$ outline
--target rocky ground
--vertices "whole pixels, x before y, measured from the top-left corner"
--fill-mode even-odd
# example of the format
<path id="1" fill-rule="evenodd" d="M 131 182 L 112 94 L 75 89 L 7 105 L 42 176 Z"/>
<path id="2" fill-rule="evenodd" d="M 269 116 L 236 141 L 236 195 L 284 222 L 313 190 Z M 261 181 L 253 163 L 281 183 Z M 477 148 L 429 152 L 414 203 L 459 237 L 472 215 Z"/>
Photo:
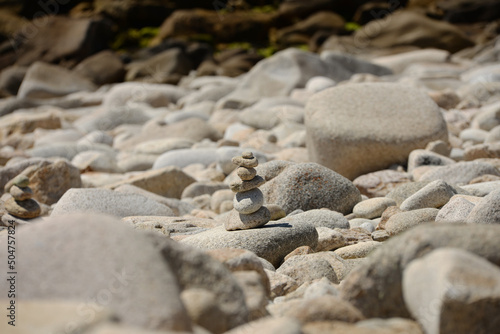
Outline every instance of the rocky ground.
<path id="1" fill-rule="evenodd" d="M 57 6 L 65 15 L 53 16 L 38 27 L 24 7 L 7 16 L 26 30 L 0 51 L 0 190 L 0 258 L 3 277 L 14 271 L 14 280 L 0 280 L 2 318 L 0 332 L 6 333 L 56 333 L 241 333 L 370 333 L 499 333 L 500 323 L 500 43 L 492 17 L 499 10 L 496 1 L 479 1 L 471 24 L 471 8 L 458 6 L 467 1 L 386 3 L 331 7 L 333 2 L 309 1 L 307 5 L 285 0 L 275 12 L 257 1 L 237 2 L 218 8 L 176 10 L 167 17 L 147 48 L 125 51 L 99 50 L 108 23 L 144 26 L 164 4 L 145 15 L 140 5 L 121 8 L 138 14 L 114 10 L 109 1 L 95 1 L 94 5 Z M 259 34 L 267 35 L 272 30 L 278 52 L 268 56 L 254 48 L 228 48 L 227 43 L 250 38 L 245 33 Z M 201 30 L 227 46 L 215 53 L 212 45 L 181 38 L 181 34 L 197 35 Z M 5 320 L 13 299 L 15 306 L 15 328 Z M 361 28 L 348 32 L 345 17 L 355 17 Z M 382 18 L 368 14 L 393 11 L 401 5 L 409 7 Z M 27 37 L 29 27 L 36 27 L 36 37 Z"/>

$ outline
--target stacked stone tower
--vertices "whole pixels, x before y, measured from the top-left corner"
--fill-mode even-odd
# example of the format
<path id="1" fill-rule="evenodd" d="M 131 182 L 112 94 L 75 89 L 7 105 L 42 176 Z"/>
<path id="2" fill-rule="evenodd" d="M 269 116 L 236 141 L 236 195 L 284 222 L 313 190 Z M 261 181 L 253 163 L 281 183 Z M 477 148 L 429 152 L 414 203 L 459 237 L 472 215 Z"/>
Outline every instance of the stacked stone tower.
<path id="1" fill-rule="evenodd" d="M 5 185 L 5 191 L 10 193 L 12 197 L 5 202 L 5 208 L 9 214 L 16 217 L 26 219 L 35 218 L 39 216 L 41 212 L 40 205 L 33 198 L 33 193 L 29 186 L 29 178 L 24 175 L 19 175 Z"/>
<path id="2" fill-rule="evenodd" d="M 243 152 L 242 156 L 234 157 L 231 161 L 238 166 L 237 170 L 237 174 L 240 180 L 229 185 L 231 190 L 236 193 L 233 203 L 234 208 L 229 214 L 225 223 L 225 227 L 227 231 L 236 230 L 241 230 L 255 228 L 264 225 L 269 222 L 271 215 L 270 211 L 264 205 L 264 195 L 258 187 L 264 184 L 265 180 L 257 174 L 255 169 L 258 165 L 258 161 L 252 152 Z"/>

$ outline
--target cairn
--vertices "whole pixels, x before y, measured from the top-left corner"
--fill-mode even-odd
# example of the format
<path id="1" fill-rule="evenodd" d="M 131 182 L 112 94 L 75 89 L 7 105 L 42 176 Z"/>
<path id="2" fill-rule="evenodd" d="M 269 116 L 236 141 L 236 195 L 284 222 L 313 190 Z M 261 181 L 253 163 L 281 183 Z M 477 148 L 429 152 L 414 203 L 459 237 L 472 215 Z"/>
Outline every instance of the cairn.
<path id="1" fill-rule="evenodd" d="M 24 175 L 18 175 L 5 185 L 5 191 L 10 193 L 11 197 L 5 201 L 5 208 L 7 212 L 13 216 L 24 219 L 29 219 L 38 217 L 41 212 L 40 206 L 36 200 L 32 199 L 33 195 L 33 191 L 29 186 L 29 178 Z"/>
<path id="2" fill-rule="evenodd" d="M 254 228 L 262 226 L 269 222 L 271 218 L 271 214 L 267 207 L 263 206 L 264 202 L 264 195 L 258 187 L 264 184 L 265 180 L 257 174 L 255 169 L 258 165 L 258 161 L 252 152 L 243 152 L 242 156 L 233 157 L 232 162 L 238 166 L 236 173 L 240 180 L 230 184 L 230 189 L 236 193 L 233 202 L 233 210 L 230 212 L 224 225 L 226 230 L 230 231 L 235 230 L 241 230 Z"/>

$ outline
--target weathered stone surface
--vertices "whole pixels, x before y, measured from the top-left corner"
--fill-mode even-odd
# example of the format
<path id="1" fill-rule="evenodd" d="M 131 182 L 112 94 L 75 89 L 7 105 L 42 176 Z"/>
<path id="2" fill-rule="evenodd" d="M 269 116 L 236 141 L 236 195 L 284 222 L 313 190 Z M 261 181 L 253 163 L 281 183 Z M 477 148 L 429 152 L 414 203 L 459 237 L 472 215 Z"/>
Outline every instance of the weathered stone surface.
<path id="1" fill-rule="evenodd" d="M 268 223 L 271 217 L 270 211 L 264 205 L 255 212 L 248 214 L 243 214 L 233 209 L 226 218 L 224 225 L 227 231 L 241 230 L 245 230 L 260 227 Z"/>
<path id="2" fill-rule="evenodd" d="M 29 219 L 38 217 L 41 213 L 41 208 L 39 204 L 35 200 L 31 199 L 20 201 L 16 200 L 12 197 L 5 201 L 5 208 L 7 212 L 16 217 L 24 219 Z"/>
<path id="3" fill-rule="evenodd" d="M 471 211 L 467 218 L 467 223 L 490 224 L 500 224 L 500 189 L 491 192 L 482 199 Z"/>
<path id="4" fill-rule="evenodd" d="M 249 181 L 245 181 L 241 180 L 233 182 L 229 185 L 231 190 L 234 192 L 242 192 L 249 191 L 253 189 L 257 188 L 264 184 L 266 182 L 261 176 L 257 175 L 253 179 Z"/>
<path id="5" fill-rule="evenodd" d="M 93 312 L 89 304 L 89 299 L 106 306 L 120 317 L 125 324 L 144 328 L 183 331 L 191 331 L 190 321 L 179 298 L 180 288 L 174 274 L 148 236 L 140 234 L 113 218 L 100 216 L 91 216 L 87 214 L 61 217 L 51 217 L 46 221 L 31 225 L 17 231 L 15 235 L 25 241 L 24 246 L 17 249 L 18 256 L 24 260 L 17 263 L 17 270 L 25 273 L 18 276 L 16 284 L 23 292 L 20 300 L 40 299 L 51 299 L 79 301 L 82 307 L 81 311 Z M 0 250 L 1 256 L 7 256 L 7 247 Z M 8 289 L 4 279 L 0 284 L 2 290 Z M 4 244 L 7 239 L 4 234 L 0 238 Z"/>
<path id="6" fill-rule="evenodd" d="M 324 254 L 318 253 L 317 254 L 299 255 L 288 258 L 276 271 L 276 273 L 288 276 L 292 278 L 300 285 L 304 283 L 313 281 L 313 280 L 325 277 L 332 282 L 338 283 L 339 281 L 335 271 L 328 260 L 324 258 Z"/>
<path id="7" fill-rule="evenodd" d="M 120 182 L 109 185 L 107 188 L 114 189 L 123 185 L 128 184 L 136 186 L 159 195 L 171 198 L 180 198 L 184 189 L 191 184 L 195 182 L 195 179 L 185 173 L 177 167 L 171 166 L 155 170 L 147 171 Z"/>
<path id="8" fill-rule="evenodd" d="M 311 160 L 325 166 L 350 179 L 354 179 L 360 175 L 385 168 L 396 163 L 404 163 L 412 150 L 425 147 L 428 142 L 447 139 L 446 124 L 436 104 L 424 93 L 414 88 L 393 83 L 362 83 L 353 85 L 344 85 L 324 90 L 311 98 L 306 107 L 307 146 Z"/>
<path id="9" fill-rule="evenodd" d="M 410 211 L 402 212 L 391 216 L 385 224 L 385 229 L 389 234 L 394 235 L 399 234 L 418 225 L 431 222 L 434 222 L 439 210 L 434 208 L 423 208 Z"/>
<path id="10" fill-rule="evenodd" d="M 396 202 L 393 199 L 384 197 L 374 198 L 359 202 L 353 209 L 353 213 L 359 218 L 365 218 L 370 219 L 380 217 L 385 210 L 386 209 L 391 206 L 395 206 Z"/>
<path id="11" fill-rule="evenodd" d="M 23 98 L 33 98 L 31 99 L 48 98 L 61 96 L 81 91 L 92 91 L 96 89 L 96 86 L 89 80 L 76 73 L 55 65 L 48 64 L 43 62 L 36 62 L 31 66 L 30 66 L 19 89 L 18 97 Z"/>
<path id="12" fill-rule="evenodd" d="M 402 292 L 402 277 L 403 271 L 412 260 L 423 256 L 435 249 L 443 247 L 454 247 L 469 251 L 483 257 L 496 265 L 500 265 L 500 245 L 498 241 L 500 234 L 500 226 L 479 224 L 469 225 L 445 224 L 432 224 L 416 227 L 412 231 L 390 239 L 375 251 L 361 264 L 353 269 L 343 281 L 341 292 L 342 297 L 352 303 L 367 317 L 410 317 L 404 302 Z M 391 303 L 385 303 L 388 299 Z"/>
<path id="13" fill-rule="evenodd" d="M 487 333 L 497 331 L 500 321 L 500 268 L 478 255 L 457 248 L 442 248 L 433 251 L 421 258 L 412 261 L 404 271 L 402 284 L 405 303 L 413 317 L 421 324 L 426 333 L 433 334 L 440 334 L 483 332 Z"/>
<path id="14" fill-rule="evenodd" d="M 344 300 L 334 296 L 328 295 L 306 300 L 293 300 L 280 304 L 273 305 L 275 309 L 274 316 L 283 316 L 295 318 L 303 324 L 321 321 L 336 321 L 352 323 L 364 319 L 363 314 L 352 305 Z M 277 310 L 281 308 L 281 312 Z"/>
<path id="15" fill-rule="evenodd" d="M 204 289 L 210 291 L 216 295 L 217 304 L 223 313 L 223 319 L 220 319 L 227 324 L 228 328 L 233 328 L 241 325 L 247 322 L 249 316 L 248 309 L 245 303 L 245 297 L 244 292 L 235 278 L 231 273 L 227 267 L 209 255 L 191 247 L 158 236 L 155 239 L 161 249 L 162 254 L 176 275 L 179 283 L 183 289 Z"/>
<path id="16" fill-rule="evenodd" d="M 287 318 L 285 317 L 281 318 L 269 317 L 265 317 L 267 318 L 260 319 L 241 326 L 234 329 L 225 333 L 226 334 L 246 334 L 252 332 L 256 332 L 264 334 L 284 333 L 291 334 L 302 334 L 301 327 L 300 323 L 296 320 L 292 318 Z"/>
<path id="17" fill-rule="evenodd" d="M 348 180 L 342 176 L 327 168 L 315 163 L 302 163 L 289 165 L 282 170 L 278 175 L 267 182 L 261 188 L 267 203 L 272 203 L 280 205 L 287 214 L 297 209 L 308 210 L 325 208 L 345 214 L 350 213 L 355 204 L 361 200 L 361 196 L 358 189 Z M 260 175 L 260 165 L 258 171 Z M 264 172 L 262 177 L 266 177 Z"/>
<path id="18" fill-rule="evenodd" d="M 264 203 L 264 197 L 262 192 L 257 188 L 245 192 L 241 192 L 237 193 L 234 197 L 233 204 L 234 209 L 238 212 L 242 214 L 250 214 L 255 212 L 261 208 Z"/>
<path id="19" fill-rule="evenodd" d="M 409 154 L 408 161 L 408 167 L 407 169 L 410 174 L 415 168 L 423 166 L 440 166 L 454 164 L 455 162 L 454 160 L 447 157 L 431 151 L 419 149 L 413 151 Z"/>
<path id="20" fill-rule="evenodd" d="M 381 246 L 381 243 L 376 241 L 368 241 L 364 242 L 361 242 L 354 245 L 346 246 L 338 249 L 333 252 L 344 259 L 350 259 L 363 258 L 367 256 L 380 246 Z"/>
<path id="21" fill-rule="evenodd" d="M 55 206 L 51 216 L 58 216 L 76 213 L 85 213 L 89 212 L 107 214 L 113 215 L 118 217 L 137 216 L 152 216 L 156 215 L 161 216 L 174 216 L 173 211 L 167 206 L 159 203 L 144 196 L 134 194 L 120 193 L 105 189 L 69 189 L 61 198 Z"/>
<path id="22" fill-rule="evenodd" d="M 436 222 L 464 222 L 467 218 L 467 217 L 475 206 L 475 204 L 471 202 L 464 197 L 460 195 L 455 195 L 450 199 L 448 203 L 441 208 L 438 214 L 435 219 Z"/>
<path id="23" fill-rule="evenodd" d="M 69 162 L 63 159 L 57 159 L 52 163 L 38 168 L 29 176 L 30 180 L 30 186 L 32 189 L 34 194 L 34 198 L 44 204 L 50 205 L 56 203 L 69 189 L 82 187 L 82 183 L 79 170 Z"/>
<path id="24" fill-rule="evenodd" d="M 453 188 L 445 182 L 441 180 L 437 180 L 431 182 L 406 199 L 400 206 L 400 209 L 404 211 L 408 211 L 425 208 L 439 208 L 445 205 L 450 199 L 450 198 L 456 194 Z"/>
<path id="25" fill-rule="evenodd" d="M 287 219 L 298 223 L 305 223 L 314 225 L 316 227 L 326 227 L 332 229 L 338 228 L 341 229 L 349 229 L 349 221 L 341 213 L 334 211 L 322 209 L 314 209 L 308 211 L 292 215 L 287 217 Z"/>
<path id="26" fill-rule="evenodd" d="M 420 177 L 420 181 L 432 181 L 440 179 L 450 184 L 457 184 L 455 185 L 468 184 L 473 179 L 482 175 L 488 174 L 500 176 L 499 170 L 492 165 L 484 162 L 471 161 L 469 162 L 458 162 L 458 163 L 437 168 L 429 171 Z"/>
<path id="27" fill-rule="evenodd" d="M 285 256 L 297 247 L 304 245 L 316 247 L 318 235 L 314 226 L 307 223 L 295 223 L 284 218 L 275 223 L 269 223 L 261 228 L 249 230 L 235 231 L 227 231 L 222 227 L 218 227 L 202 233 L 183 239 L 181 243 L 204 249 L 231 248 L 247 249 L 253 252 L 258 256 L 270 261 L 274 266 L 278 266 Z"/>
<path id="28" fill-rule="evenodd" d="M 388 169 L 390 170 L 383 170 L 375 172 L 362 175 L 353 180 L 354 185 L 360 190 L 361 194 L 365 195 L 369 197 L 381 197 L 385 196 L 395 188 L 402 184 L 410 182 L 410 174 Z"/>

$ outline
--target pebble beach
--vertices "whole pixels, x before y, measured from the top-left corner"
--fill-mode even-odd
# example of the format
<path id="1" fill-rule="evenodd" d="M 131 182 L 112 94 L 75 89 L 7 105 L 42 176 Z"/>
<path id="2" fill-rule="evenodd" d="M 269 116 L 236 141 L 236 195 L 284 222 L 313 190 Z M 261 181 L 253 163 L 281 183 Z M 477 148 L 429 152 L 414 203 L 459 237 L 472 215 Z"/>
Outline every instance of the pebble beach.
<path id="1" fill-rule="evenodd" d="M 352 1 L 238 1 L 220 2 L 186 1 L 77 1 L 71 3 L 53 0 L 33 5 L 26 1 L 0 1 L 0 75 L 0 332 L 7 334 L 55 333 L 108 334 L 275 334 L 463 334 L 500 334 L 500 31 L 500 7 L 496 1 Z"/>

